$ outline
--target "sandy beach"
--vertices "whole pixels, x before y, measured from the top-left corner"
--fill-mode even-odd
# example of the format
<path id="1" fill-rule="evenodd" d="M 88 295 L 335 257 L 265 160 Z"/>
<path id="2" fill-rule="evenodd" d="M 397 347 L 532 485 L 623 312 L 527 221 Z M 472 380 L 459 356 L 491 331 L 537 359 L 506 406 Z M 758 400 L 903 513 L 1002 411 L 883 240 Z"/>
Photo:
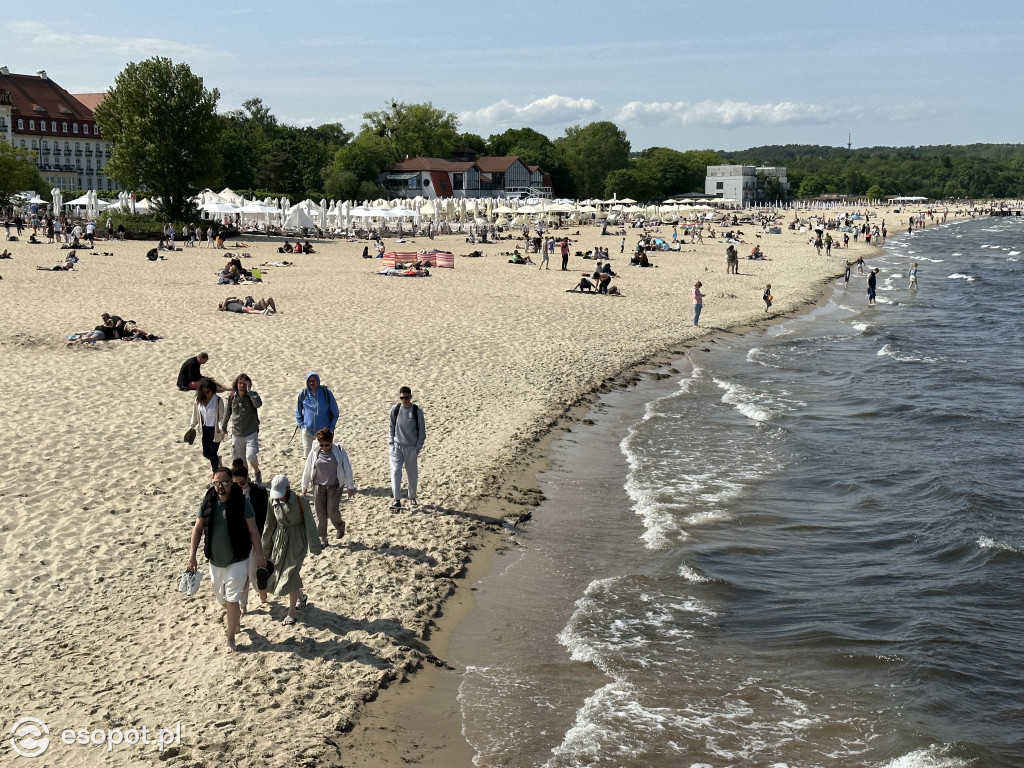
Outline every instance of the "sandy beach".
<path id="1" fill-rule="evenodd" d="M 565 293 L 593 263 L 574 256 L 563 273 L 554 254 L 550 271 L 507 263 L 510 242 L 469 246 L 461 235 L 416 240 L 387 250 L 446 249 L 456 254 L 454 270 L 434 269 L 428 279 L 391 278 L 373 274 L 381 262 L 359 258 L 366 242 L 320 241 L 315 255 L 279 255 L 279 239 L 255 238 L 239 249 L 180 249 L 153 263 L 144 256 L 153 243 L 101 241 L 83 251 L 75 273 L 36 271 L 63 260 L 58 246 L 11 243 L 14 260 L 0 262 L 0 290 L 8 316 L 0 337 L 0 396 L 6 404 L 0 460 L 3 690 L 9 722 L 35 716 L 49 727 L 48 765 L 255 765 L 392 764 L 379 749 L 402 724 L 357 726 L 382 687 L 445 664 L 443 623 L 458 617 L 468 568 L 485 567 L 487 550 L 499 543 L 500 517 L 529 507 L 529 464 L 540 458 L 545 438 L 594 390 L 622 383 L 656 357 L 677 354 L 720 333 L 792 315 L 817 302 L 848 259 L 870 258 L 875 248 L 860 242 L 819 257 L 804 231 L 754 237 L 755 225 L 746 225 L 738 275 L 726 275 L 723 239 L 651 256 L 658 269 L 629 268 L 628 254 L 642 230 L 628 229 L 626 253 L 619 255 L 619 236 L 600 236 L 600 227 L 566 228 L 574 252 L 608 246 L 621 298 Z M 262 397 L 260 462 L 265 480 L 282 471 L 297 484 L 302 469 L 301 440 L 293 439 L 295 397 L 312 369 L 335 394 L 341 411 L 336 439 L 349 452 L 359 493 L 341 506 L 348 527 L 345 542 L 306 559 L 303 576 L 310 602 L 294 628 L 280 624 L 287 606 L 280 600 L 243 618 L 238 655 L 225 654 L 222 611 L 211 595 L 208 577 L 193 598 L 175 591 L 188 555 L 189 533 L 211 473 L 197 446 L 182 444 L 193 397 L 174 388 L 178 367 L 201 350 L 211 355 L 203 371 L 226 383 L 244 370 Z M 400 385 L 409 385 L 425 415 L 428 435 L 420 463 L 420 509 L 391 512 L 387 456 L 388 412 Z M 132 729 L 180 728 L 180 742 L 165 747 L 60 744 L 63 729 Z M 66 335 L 94 327 L 104 310 L 136 321 L 160 340 L 68 346 Z M 286 258 L 293 266 L 265 268 L 262 285 L 216 285 L 225 257 L 243 254 L 246 268 Z M 265 316 L 218 313 L 216 304 L 228 295 L 274 297 L 280 314 Z M 700 279 L 706 296 L 700 328 L 692 325 L 691 287 Z M 431 736 L 424 725 L 418 761 L 429 766 Z M 767 315 L 760 296 L 770 282 L 775 304 Z M 743 259 L 756 242 L 771 260 Z M 442 708 L 421 704 L 418 724 Z M 889 228 L 897 230 L 902 215 L 881 213 Z M 850 285 L 863 292 L 864 277 L 855 273 Z M 485 258 L 458 258 L 479 247 Z"/>

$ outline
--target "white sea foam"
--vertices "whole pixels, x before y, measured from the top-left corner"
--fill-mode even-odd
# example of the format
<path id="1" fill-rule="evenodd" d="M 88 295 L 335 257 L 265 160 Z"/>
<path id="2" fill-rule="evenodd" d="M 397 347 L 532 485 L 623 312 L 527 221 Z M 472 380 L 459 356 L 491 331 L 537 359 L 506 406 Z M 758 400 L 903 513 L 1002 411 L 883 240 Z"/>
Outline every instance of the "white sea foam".
<path id="1" fill-rule="evenodd" d="M 694 568 L 683 563 L 679 565 L 678 574 L 686 580 L 695 583 L 709 583 L 713 581 L 713 579 L 701 573 Z"/>
<path id="2" fill-rule="evenodd" d="M 964 255 L 960 252 L 954 252 L 950 255 L 955 256 L 961 256 Z"/>
<path id="3" fill-rule="evenodd" d="M 851 324 L 853 328 L 863 334 L 870 327 L 868 323 L 856 322 Z"/>
<path id="4" fill-rule="evenodd" d="M 974 282 L 977 278 L 961 273 L 954 273 L 949 275 L 947 279 L 962 279 L 968 282 Z"/>
<path id="5" fill-rule="evenodd" d="M 731 405 L 739 412 L 751 420 L 758 422 L 768 422 L 774 414 L 768 406 L 771 402 L 770 397 L 738 384 L 721 380 L 717 378 L 712 381 L 726 392 L 722 398 L 722 402 Z"/>
<path id="6" fill-rule="evenodd" d="M 937 362 L 938 358 L 931 357 L 907 353 L 902 350 L 894 343 L 886 343 L 875 355 L 879 357 L 889 357 L 901 362 L 924 363 L 930 363 Z"/>
<path id="7" fill-rule="evenodd" d="M 1009 256 L 1013 256 L 1020 255 L 1021 251 L 1011 250 L 1008 253 Z"/>
<path id="8" fill-rule="evenodd" d="M 982 536 L 977 539 L 977 545 L 983 549 L 997 549 L 1005 551 L 1019 553 L 1021 550 L 1007 543 L 994 540 L 990 537 L 986 536 Z"/>
<path id="9" fill-rule="evenodd" d="M 932 745 L 927 748 L 914 751 L 884 764 L 881 768 L 965 768 L 972 765 L 971 761 L 945 754 L 950 748 L 946 745 Z"/>

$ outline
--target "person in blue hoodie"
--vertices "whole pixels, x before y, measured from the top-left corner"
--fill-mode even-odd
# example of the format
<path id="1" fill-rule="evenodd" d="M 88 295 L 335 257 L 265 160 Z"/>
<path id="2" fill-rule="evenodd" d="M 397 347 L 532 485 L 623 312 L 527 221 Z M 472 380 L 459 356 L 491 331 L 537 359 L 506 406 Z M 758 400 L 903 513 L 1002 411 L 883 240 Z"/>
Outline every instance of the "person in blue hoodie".
<path id="1" fill-rule="evenodd" d="M 336 426 L 339 415 L 338 407 L 333 393 L 326 387 L 321 385 L 319 375 L 311 370 L 306 379 L 306 386 L 298 394 L 295 415 L 296 427 L 301 429 L 305 456 L 311 451 L 317 431 L 325 427 L 329 428 L 332 432 L 336 431 Z"/>

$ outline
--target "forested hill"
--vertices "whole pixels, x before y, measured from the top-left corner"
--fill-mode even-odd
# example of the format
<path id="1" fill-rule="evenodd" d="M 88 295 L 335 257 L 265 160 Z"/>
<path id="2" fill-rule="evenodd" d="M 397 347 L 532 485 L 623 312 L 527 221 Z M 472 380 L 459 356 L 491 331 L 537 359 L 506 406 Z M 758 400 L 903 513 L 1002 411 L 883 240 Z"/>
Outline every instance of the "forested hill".
<path id="1" fill-rule="evenodd" d="M 801 199 L 831 193 L 880 197 L 886 195 L 923 195 L 933 199 L 994 197 L 1003 198 L 1024 198 L 1024 144 L 973 144 L 912 147 L 876 147 L 851 149 L 816 145 L 773 145 L 720 153 L 727 163 L 750 165 L 777 165 L 786 167 L 792 193 Z"/>

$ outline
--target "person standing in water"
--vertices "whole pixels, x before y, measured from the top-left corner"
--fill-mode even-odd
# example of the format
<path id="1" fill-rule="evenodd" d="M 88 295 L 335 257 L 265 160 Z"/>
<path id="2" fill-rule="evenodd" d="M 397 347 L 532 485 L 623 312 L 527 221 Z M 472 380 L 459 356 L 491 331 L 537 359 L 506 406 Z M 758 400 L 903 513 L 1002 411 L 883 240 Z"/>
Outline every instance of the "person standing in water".
<path id="1" fill-rule="evenodd" d="M 912 263 L 909 272 L 909 287 L 911 290 L 915 290 L 918 288 L 917 277 L 917 272 L 918 264 L 916 263 Z"/>
<path id="2" fill-rule="evenodd" d="M 877 268 L 873 268 L 869 273 L 867 280 L 867 288 L 868 302 L 871 306 L 875 305 L 876 293 L 877 274 L 880 270 Z"/>

